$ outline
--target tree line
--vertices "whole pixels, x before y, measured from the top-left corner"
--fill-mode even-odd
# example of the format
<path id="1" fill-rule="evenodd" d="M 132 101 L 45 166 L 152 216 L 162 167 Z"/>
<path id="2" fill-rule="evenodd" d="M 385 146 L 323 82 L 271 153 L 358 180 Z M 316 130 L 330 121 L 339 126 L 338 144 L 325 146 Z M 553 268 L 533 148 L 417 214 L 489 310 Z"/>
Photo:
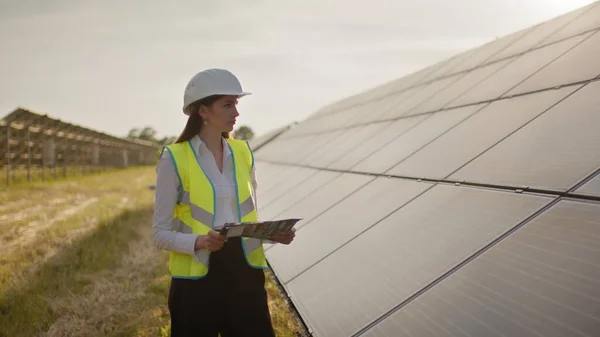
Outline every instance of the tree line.
<path id="1" fill-rule="evenodd" d="M 141 128 L 132 128 L 129 132 L 127 137 L 130 138 L 148 141 L 156 143 L 162 146 L 168 145 L 173 143 L 177 138 L 177 136 L 168 136 L 158 137 L 158 133 L 153 127 L 148 126 Z M 236 139 L 246 140 L 250 140 L 254 138 L 254 132 L 251 127 L 245 125 L 241 125 L 233 131 L 234 137 Z"/>

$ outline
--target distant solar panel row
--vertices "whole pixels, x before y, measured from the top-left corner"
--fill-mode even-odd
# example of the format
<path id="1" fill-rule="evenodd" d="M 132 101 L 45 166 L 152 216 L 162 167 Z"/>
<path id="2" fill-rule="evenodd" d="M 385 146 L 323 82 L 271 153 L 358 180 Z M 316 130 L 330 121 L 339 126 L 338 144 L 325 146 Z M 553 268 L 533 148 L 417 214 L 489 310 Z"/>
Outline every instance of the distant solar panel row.
<path id="1" fill-rule="evenodd" d="M 600 64 L 597 60 L 600 49 L 600 5 L 594 4 L 482 46 L 414 74 L 329 106 L 256 151 L 261 184 L 258 193 L 260 218 L 302 217 L 293 245 L 266 247 L 269 262 L 315 336 L 596 336 L 600 328 L 600 85 Z"/>

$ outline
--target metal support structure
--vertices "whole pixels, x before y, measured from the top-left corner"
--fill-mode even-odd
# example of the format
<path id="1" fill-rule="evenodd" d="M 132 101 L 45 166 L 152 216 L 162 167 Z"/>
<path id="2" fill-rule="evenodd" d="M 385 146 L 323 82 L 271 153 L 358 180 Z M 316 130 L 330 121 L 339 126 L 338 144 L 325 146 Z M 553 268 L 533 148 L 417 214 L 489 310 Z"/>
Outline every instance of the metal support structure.
<path id="1" fill-rule="evenodd" d="M 6 187 L 18 182 L 33 182 L 41 177 L 41 181 L 46 181 L 53 177 L 56 179 L 74 174 L 101 172 L 110 167 L 123 167 L 155 164 L 156 160 L 154 155 L 160 146 L 154 143 L 140 140 L 116 137 L 55 119 L 23 109 L 17 109 L 0 120 L 0 131 L 6 131 L 6 135 L 2 134 L 0 138 L 3 159 L 0 163 L 0 167 L 6 170 Z M 127 150 L 127 158 L 124 157 L 124 150 Z M 121 161 L 116 155 L 121 154 Z"/>

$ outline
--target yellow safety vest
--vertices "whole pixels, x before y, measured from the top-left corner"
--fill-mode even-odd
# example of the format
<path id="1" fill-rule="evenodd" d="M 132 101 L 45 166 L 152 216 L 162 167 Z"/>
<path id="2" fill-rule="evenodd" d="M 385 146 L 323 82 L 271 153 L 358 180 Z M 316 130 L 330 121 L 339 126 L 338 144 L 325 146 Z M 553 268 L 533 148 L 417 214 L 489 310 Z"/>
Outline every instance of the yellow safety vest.
<path id="1" fill-rule="evenodd" d="M 174 215 L 177 221 L 174 231 L 204 235 L 214 228 L 215 212 L 215 192 L 214 187 L 201 166 L 190 141 L 169 145 L 165 147 L 173 160 L 182 187 L 179 200 L 174 210 Z M 251 169 L 254 165 L 254 157 L 249 145 L 246 141 L 230 139 L 226 139 L 233 158 L 233 169 L 237 192 L 238 216 L 239 221 L 248 222 L 258 221 L 257 213 L 252 195 Z M 195 279 L 204 277 L 208 273 L 210 252 L 206 250 L 197 251 L 199 258 L 197 263 L 191 255 L 172 252 L 170 254 L 169 269 L 173 277 Z M 247 263 L 252 267 L 262 269 L 267 267 L 262 240 L 243 237 L 242 244 Z"/>

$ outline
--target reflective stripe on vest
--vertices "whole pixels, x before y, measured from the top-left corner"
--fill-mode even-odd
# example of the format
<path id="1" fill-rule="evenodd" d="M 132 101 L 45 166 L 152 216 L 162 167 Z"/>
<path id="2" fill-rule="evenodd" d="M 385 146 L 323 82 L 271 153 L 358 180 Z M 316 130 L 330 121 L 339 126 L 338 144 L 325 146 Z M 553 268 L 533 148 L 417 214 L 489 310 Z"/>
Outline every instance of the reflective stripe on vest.
<path id="1" fill-rule="evenodd" d="M 175 222 L 173 226 L 173 230 L 185 233 L 190 233 L 204 235 L 214 227 L 215 197 L 214 187 L 206 175 L 189 141 L 183 143 L 173 144 L 166 147 L 173 160 L 183 189 L 180 194 L 180 200 L 175 209 Z M 259 220 L 252 197 L 252 183 L 250 175 L 254 162 L 253 155 L 247 142 L 238 140 L 226 139 L 232 154 L 233 169 L 238 201 L 238 221 L 250 222 Z M 170 270 L 173 277 L 190 278 L 201 278 L 208 272 L 210 251 L 196 251 L 198 258 L 194 259 L 191 255 L 170 252 Z M 257 239 L 243 238 L 242 243 L 247 263 L 254 268 L 267 268 L 262 241 Z"/>

